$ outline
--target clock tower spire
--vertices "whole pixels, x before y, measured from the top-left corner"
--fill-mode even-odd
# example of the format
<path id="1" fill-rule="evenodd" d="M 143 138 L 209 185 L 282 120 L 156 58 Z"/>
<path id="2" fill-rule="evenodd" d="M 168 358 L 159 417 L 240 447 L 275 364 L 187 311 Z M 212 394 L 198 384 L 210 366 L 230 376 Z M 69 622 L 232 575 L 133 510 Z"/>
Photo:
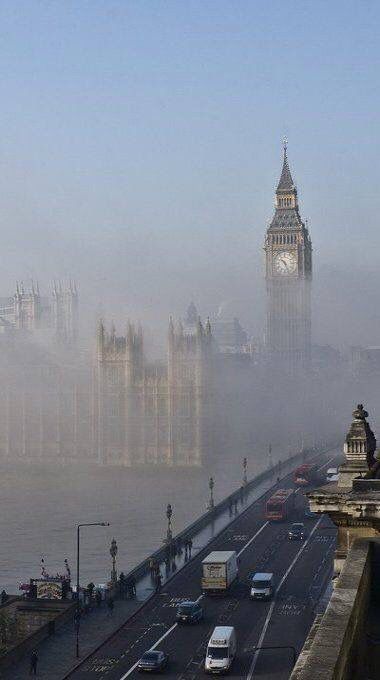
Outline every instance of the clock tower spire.
<path id="1" fill-rule="evenodd" d="M 267 312 L 266 344 L 270 360 L 286 370 L 294 372 L 302 368 L 307 368 L 310 363 L 311 337 L 311 306 L 310 302 L 312 267 L 312 246 L 307 226 L 300 216 L 297 189 L 293 180 L 288 161 L 286 140 L 284 140 L 283 165 L 275 196 L 275 212 L 267 230 L 265 242 L 266 262 Z"/>

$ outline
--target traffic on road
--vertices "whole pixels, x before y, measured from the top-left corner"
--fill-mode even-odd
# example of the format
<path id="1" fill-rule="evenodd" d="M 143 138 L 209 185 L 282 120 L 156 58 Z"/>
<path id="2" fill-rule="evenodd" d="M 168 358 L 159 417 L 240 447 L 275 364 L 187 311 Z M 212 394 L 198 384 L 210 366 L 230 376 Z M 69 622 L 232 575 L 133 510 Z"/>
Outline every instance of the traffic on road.
<path id="1" fill-rule="evenodd" d="M 168 679 L 193 680 L 204 675 L 230 672 L 232 676 L 249 680 L 257 674 L 262 678 L 287 679 L 291 671 L 294 652 L 299 652 L 314 618 L 314 609 L 331 576 L 335 529 L 328 519 L 322 516 L 304 516 L 307 507 L 302 488 L 295 484 L 292 474 L 276 486 L 294 491 L 294 505 L 292 513 L 286 510 L 286 520 L 267 520 L 267 501 L 273 494 L 273 488 L 240 514 L 233 523 L 216 537 L 206 549 L 202 550 L 163 587 L 162 592 L 148 600 L 136 614 L 89 658 L 67 677 L 77 680 L 104 678 L 111 680 L 125 680 L 139 673 L 162 674 Z M 302 527 L 300 540 L 289 540 L 295 524 Z M 321 474 L 338 456 L 318 466 Z"/>

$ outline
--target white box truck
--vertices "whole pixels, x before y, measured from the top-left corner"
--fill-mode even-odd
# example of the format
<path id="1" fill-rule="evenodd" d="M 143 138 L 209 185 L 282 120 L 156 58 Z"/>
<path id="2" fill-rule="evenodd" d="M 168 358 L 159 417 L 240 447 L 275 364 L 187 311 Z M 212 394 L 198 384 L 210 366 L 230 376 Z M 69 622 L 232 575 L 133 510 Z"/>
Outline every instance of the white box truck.
<path id="1" fill-rule="evenodd" d="M 202 590 L 204 593 L 215 592 L 222 592 L 227 590 L 238 575 L 238 564 L 236 551 L 212 551 L 202 562 Z"/>

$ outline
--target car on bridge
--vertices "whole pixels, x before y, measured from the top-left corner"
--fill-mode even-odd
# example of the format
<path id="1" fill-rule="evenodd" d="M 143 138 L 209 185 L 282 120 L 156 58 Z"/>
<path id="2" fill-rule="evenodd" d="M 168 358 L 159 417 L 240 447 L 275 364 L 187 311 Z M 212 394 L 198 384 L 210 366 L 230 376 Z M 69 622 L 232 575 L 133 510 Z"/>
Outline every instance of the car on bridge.
<path id="1" fill-rule="evenodd" d="M 148 650 L 143 654 L 138 663 L 137 668 L 139 672 L 159 672 L 164 670 L 167 666 L 169 658 L 165 652 L 157 650 Z"/>
<path id="2" fill-rule="evenodd" d="M 302 540 L 306 537 L 306 533 L 305 526 L 303 523 L 293 523 L 290 528 L 288 532 L 288 539 L 291 540 Z"/>
<path id="3" fill-rule="evenodd" d="M 180 603 L 177 609 L 176 619 L 178 623 L 197 623 L 204 618 L 204 613 L 203 608 L 199 602 L 195 601 L 185 601 Z"/>

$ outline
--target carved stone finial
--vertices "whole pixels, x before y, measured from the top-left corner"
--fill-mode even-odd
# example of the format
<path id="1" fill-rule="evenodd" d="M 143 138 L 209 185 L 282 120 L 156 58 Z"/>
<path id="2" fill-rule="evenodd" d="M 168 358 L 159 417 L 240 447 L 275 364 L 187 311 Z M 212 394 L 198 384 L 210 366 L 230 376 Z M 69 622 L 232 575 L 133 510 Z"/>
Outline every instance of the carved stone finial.
<path id="1" fill-rule="evenodd" d="M 368 416 L 368 412 L 364 409 L 363 404 L 358 404 L 356 409 L 355 409 L 352 414 L 355 420 L 365 420 Z"/>

